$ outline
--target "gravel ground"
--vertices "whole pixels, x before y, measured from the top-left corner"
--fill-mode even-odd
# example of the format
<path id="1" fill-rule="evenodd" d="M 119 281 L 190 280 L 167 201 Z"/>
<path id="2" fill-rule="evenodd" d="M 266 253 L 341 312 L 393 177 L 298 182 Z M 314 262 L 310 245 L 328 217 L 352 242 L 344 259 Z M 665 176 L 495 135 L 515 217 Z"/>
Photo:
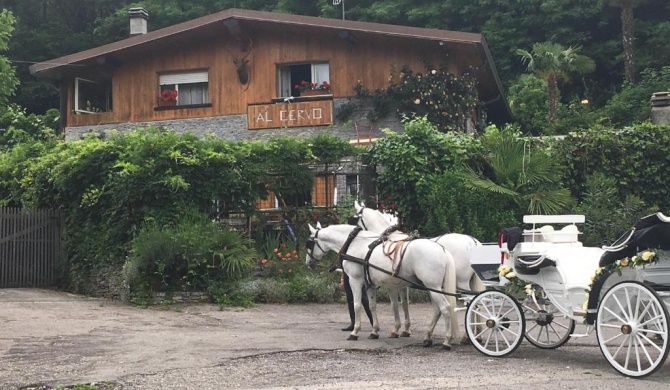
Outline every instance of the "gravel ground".
<path id="1" fill-rule="evenodd" d="M 50 386 L 109 381 L 118 389 L 181 389 L 392 389 L 507 388 L 536 390 L 561 388 L 570 389 L 652 389 L 670 388 L 670 363 L 646 380 L 626 379 L 611 369 L 599 350 L 594 336 L 575 339 L 556 351 L 539 350 L 526 342 L 508 358 L 495 359 L 485 356 L 466 345 L 454 345 L 453 351 L 443 351 L 440 345 L 445 330 L 441 321 L 434 336 L 435 346 L 423 349 L 421 342 L 432 310 L 429 304 L 414 304 L 410 306 L 413 334 L 411 338 L 391 339 L 387 337 L 391 321 L 390 304 L 380 304 L 378 309 L 382 324 L 381 339 L 368 341 L 369 324 L 364 325 L 359 341 L 346 341 L 347 333 L 339 330 L 348 321 L 345 305 L 260 305 L 250 309 L 221 311 L 214 305 L 189 306 L 171 310 L 141 309 L 113 302 L 88 298 L 46 290 L 0 289 L 0 389 L 14 389 L 40 385 Z"/>

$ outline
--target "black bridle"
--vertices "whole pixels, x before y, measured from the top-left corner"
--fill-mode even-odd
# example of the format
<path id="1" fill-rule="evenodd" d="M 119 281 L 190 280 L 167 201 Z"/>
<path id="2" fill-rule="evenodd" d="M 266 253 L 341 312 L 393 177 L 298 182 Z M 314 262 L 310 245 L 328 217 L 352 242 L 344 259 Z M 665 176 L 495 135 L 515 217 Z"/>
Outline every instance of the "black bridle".
<path id="1" fill-rule="evenodd" d="M 314 236 L 307 239 L 305 246 L 307 251 L 307 255 L 309 258 L 308 266 L 311 268 L 315 267 L 319 260 L 313 254 L 314 248 L 317 247 L 321 250 L 322 254 L 327 252 L 322 248 L 318 242 L 318 236 L 320 229 L 316 229 Z"/>
<path id="2" fill-rule="evenodd" d="M 364 222 L 362 214 L 365 208 L 366 207 L 362 207 L 360 211 L 355 214 L 348 219 L 348 224 L 350 225 L 359 226 L 359 221 L 362 226 L 361 226 L 364 230 L 368 230 Z"/>

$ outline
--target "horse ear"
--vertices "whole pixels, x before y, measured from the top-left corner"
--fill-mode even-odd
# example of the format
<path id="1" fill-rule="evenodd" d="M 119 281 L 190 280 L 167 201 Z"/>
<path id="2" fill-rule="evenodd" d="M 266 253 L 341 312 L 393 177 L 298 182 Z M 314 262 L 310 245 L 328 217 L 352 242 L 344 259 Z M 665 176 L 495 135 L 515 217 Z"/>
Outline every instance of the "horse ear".
<path id="1" fill-rule="evenodd" d="M 364 207 L 363 205 L 358 203 L 359 202 L 355 200 L 354 203 L 354 207 L 356 211 L 356 213 L 359 213 L 362 208 Z"/>
<path id="2" fill-rule="evenodd" d="M 308 222 L 308 224 L 310 231 L 311 234 L 315 234 L 316 230 L 317 229 L 313 228 Z"/>
<path id="3" fill-rule="evenodd" d="M 321 223 L 317 221 L 317 225 L 316 226 L 317 230 L 322 228 L 321 224 L 319 224 Z"/>

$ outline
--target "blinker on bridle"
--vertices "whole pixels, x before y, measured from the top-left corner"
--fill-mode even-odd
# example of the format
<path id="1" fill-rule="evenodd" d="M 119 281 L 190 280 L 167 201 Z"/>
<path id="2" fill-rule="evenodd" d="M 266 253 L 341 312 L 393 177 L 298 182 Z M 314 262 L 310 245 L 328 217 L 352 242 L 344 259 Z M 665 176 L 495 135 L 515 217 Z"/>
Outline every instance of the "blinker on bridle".
<path id="1" fill-rule="evenodd" d="M 357 226 L 359 222 L 361 223 L 362 227 L 366 230 L 368 230 L 364 222 L 362 215 L 363 211 L 365 208 L 364 206 L 359 212 L 352 216 L 348 219 L 348 224 L 351 225 Z"/>
<path id="2" fill-rule="evenodd" d="M 324 254 L 326 252 L 320 245 L 317 240 L 319 231 L 321 230 L 317 229 L 313 238 L 308 238 L 306 242 L 305 246 L 307 250 L 307 254 L 310 259 L 310 262 L 312 262 L 315 264 L 319 261 L 313 255 L 313 251 L 316 245 Z"/>

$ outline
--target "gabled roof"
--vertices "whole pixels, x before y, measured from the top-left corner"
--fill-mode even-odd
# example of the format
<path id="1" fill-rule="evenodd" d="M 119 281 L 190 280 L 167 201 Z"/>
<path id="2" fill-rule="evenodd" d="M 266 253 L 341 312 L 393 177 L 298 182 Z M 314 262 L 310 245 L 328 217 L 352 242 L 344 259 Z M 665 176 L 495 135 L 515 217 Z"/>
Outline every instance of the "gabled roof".
<path id="1" fill-rule="evenodd" d="M 241 21 L 269 24 L 277 24 L 307 28 L 330 29 L 407 38 L 440 42 L 449 45 L 474 45 L 480 57 L 484 71 L 490 83 L 488 96 L 482 96 L 483 100 L 487 99 L 505 112 L 503 116 L 509 117 L 509 108 L 504 97 L 504 90 L 499 78 L 485 39 L 481 34 L 373 23 L 268 12 L 237 9 L 229 9 L 209 15 L 126 39 L 30 66 L 31 74 L 41 78 L 57 80 L 70 73 L 73 67 L 91 65 L 102 59 L 137 54 L 151 45 L 172 44 L 176 41 L 211 34 L 219 29 L 224 21 L 233 19 Z"/>

